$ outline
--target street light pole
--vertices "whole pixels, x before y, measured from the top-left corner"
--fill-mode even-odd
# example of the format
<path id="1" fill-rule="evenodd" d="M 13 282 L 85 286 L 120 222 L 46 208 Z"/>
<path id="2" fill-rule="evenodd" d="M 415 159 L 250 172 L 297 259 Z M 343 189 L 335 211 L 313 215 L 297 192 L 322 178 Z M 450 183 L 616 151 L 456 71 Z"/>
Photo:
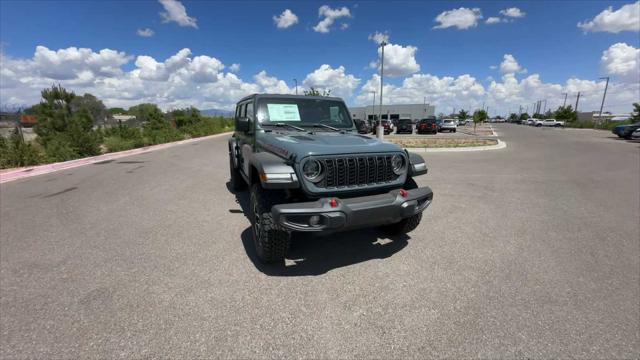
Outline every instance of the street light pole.
<path id="1" fill-rule="evenodd" d="M 383 140 L 383 128 L 381 118 L 382 114 L 383 94 L 383 81 L 384 59 L 384 47 L 388 44 L 383 40 L 380 45 L 382 49 L 381 50 L 381 56 L 380 79 L 380 107 L 379 112 L 378 125 L 376 130 L 376 134 L 378 139 Z"/>
<path id="2" fill-rule="evenodd" d="M 376 91 L 371 91 L 369 92 L 373 94 L 372 112 L 372 117 L 375 118 L 375 103 Z M 372 119 L 374 122 L 375 125 L 375 119 Z"/>
<path id="3" fill-rule="evenodd" d="M 298 95 L 298 90 L 297 79 L 293 78 L 295 79 L 293 79 L 295 83 L 295 94 Z"/>
<path id="4" fill-rule="evenodd" d="M 569 93 L 564 93 L 563 92 L 564 96 L 563 109 L 566 105 L 566 102 L 568 94 Z"/>
<path id="5" fill-rule="evenodd" d="M 599 121 L 602 121 L 602 113 L 606 95 L 609 81 L 609 77 L 602 77 L 598 79 L 606 79 L 606 83 L 602 101 L 600 111 L 599 117 Z"/>

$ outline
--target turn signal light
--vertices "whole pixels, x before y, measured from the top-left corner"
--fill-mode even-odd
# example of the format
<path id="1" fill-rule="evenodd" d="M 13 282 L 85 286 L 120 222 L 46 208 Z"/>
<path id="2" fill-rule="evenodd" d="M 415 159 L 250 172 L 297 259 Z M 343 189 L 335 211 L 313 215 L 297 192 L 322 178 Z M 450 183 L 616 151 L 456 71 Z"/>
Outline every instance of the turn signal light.
<path id="1" fill-rule="evenodd" d="M 330 206 L 333 208 L 337 207 L 337 202 L 336 198 L 331 198 L 329 202 Z"/>
<path id="2" fill-rule="evenodd" d="M 400 189 L 399 193 L 403 198 L 407 198 L 409 194 L 407 190 L 403 189 Z"/>

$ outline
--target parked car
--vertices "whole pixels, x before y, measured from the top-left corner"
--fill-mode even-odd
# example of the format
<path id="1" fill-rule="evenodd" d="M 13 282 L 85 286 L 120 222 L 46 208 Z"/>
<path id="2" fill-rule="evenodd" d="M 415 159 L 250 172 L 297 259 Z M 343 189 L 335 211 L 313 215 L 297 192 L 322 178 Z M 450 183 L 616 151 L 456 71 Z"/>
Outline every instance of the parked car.
<path id="1" fill-rule="evenodd" d="M 466 119 L 464 120 L 459 120 L 458 126 L 465 126 L 467 124 L 467 120 Z"/>
<path id="2" fill-rule="evenodd" d="M 442 119 L 438 119 L 437 121 L 436 119 L 437 130 L 440 131 L 441 129 L 441 128 L 443 121 Z"/>
<path id="3" fill-rule="evenodd" d="M 428 187 L 419 187 L 413 178 L 427 173 L 426 163 L 420 155 L 404 151 L 400 146 L 349 132 L 355 129 L 347 108 L 342 99 L 333 97 L 315 97 L 288 95 L 255 94 L 243 98 L 237 103 L 234 135 L 228 139 L 230 186 L 236 192 L 249 188 L 247 214 L 251 223 L 252 240 L 257 258 L 264 263 L 283 262 L 288 252 L 292 232 L 330 234 L 338 231 L 381 226 L 392 236 L 405 234 L 417 228 L 425 210 L 433 201 L 433 191 Z"/>
<path id="4" fill-rule="evenodd" d="M 612 133 L 622 138 L 624 129 L 629 125 L 627 124 L 623 124 L 625 125 L 620 125 L 616 126 L 612 129 Z"/>
<path id="5" fill-rule="evenodd" d="M 555 127 L 564 127 L 565 123 L 564 121 L 558 121 L 554 119 L 543 119 L 540 126 Z M 536 126 L 538 126 L 537 124 L 536 122 Z"/>
<path id="6" fill-rule="evenodd" d="M 362 120 L 356 119 L 354 121 L 358 133 L 363 134 L 368 134 L 372 131 L 371 130 L 367 122 Z"/>
<path id="7" fill-rule="evenodd" d="M 640 139 L 640 129 L 636 129 L 632 134 L 631 137 L 633 139 Z"/>
<path id="8" fill-rule="evenodd" d="M 444 132 L 445 130 L 449 132 L 456 132 L 457 128 L 456 124 L 454 119 L 444 119 L 440 129 L 441 132 Z"/>
<path id="9" fill-rule="evenodd" d="M 535 124 L 535 120 L 537 119 L 530 118 L 526 120 L 526 124 L 530 126 L 533 126 Z"/>
<path id="10" fill-rule="evenodd" d="M 382 120 L 382 124 L 383 130 L 384 135 L 387 135 L 393 132 L 393 126 L 390 120 Z M 378 122 L 379 121 L 376 121 L 373 130 L 373 134 L 377 134 Z"/>
<path id="11" fill-rule="evenodd" d="M 412 134 L 413 132 L 413 125 L 411 119 L 399 119 L 397 124 L 396 133 L 397 134 L 405 133 Z"/>
<path id="12" fill-rule="evenodd" d="M 432 134 L 437 134 L 438 130 L 438 126 L 436 120 L 434 119 L 421 119 L 417 124 L 416 128 L 416 132 L 419 134 L 429 133 Z"/>
<path id="13" fill-rule="evenodd" d="M 640 122 L 635 123 L 630 125 L 627 125 L 622 131 L 622 137 L 626 139 L 631 139 L 632 137 L 633 132 L 634 132 L 638 129 L 640 129 Z"/>

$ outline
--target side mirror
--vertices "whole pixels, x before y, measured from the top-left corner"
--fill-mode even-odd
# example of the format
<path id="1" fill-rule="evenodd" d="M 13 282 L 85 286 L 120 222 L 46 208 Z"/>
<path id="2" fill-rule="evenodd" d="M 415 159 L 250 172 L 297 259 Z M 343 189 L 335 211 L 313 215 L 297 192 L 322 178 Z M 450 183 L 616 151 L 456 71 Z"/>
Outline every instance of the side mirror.
<path id="1" fill-rule="evenodd" d="M 248 132 L 250 129 L 250 121 L 248 117 L 241 117 L 236 119 L 235 127 L 236 131 L 244 132 Z"/>

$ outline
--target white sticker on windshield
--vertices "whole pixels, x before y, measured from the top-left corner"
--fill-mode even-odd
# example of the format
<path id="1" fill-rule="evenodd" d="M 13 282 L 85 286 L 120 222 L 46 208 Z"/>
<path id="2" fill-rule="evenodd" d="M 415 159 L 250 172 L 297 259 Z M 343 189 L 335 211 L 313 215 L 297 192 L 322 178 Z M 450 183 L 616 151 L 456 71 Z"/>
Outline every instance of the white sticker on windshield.
<path id="1" fill-rule="evenodd" d="M 297 104 L 267 104 L 268 111 L 269 117 L 269 122 L 292 121 L 301 121 L 300 116 Z"/>

